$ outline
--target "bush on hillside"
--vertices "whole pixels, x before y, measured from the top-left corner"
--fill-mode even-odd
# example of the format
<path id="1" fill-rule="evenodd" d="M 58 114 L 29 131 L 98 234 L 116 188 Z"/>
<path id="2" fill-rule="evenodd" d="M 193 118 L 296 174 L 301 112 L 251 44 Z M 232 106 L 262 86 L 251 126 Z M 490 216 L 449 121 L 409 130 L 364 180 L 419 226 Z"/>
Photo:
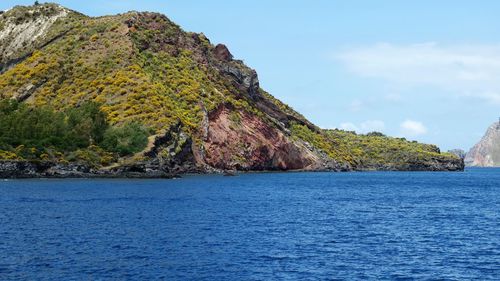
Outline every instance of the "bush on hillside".
<path id="1" fill-rule="evenodd" d="M 148 138 L 149 134 L 148 129 L 136 122 L 130 122 L 118 127 L 113 127 L 106 131 L 102 144 L 102 147 L 108 151 L 115 152 L 122 156 L 131 154 L 136 153 L 144 149 L 148 142 Z"/>

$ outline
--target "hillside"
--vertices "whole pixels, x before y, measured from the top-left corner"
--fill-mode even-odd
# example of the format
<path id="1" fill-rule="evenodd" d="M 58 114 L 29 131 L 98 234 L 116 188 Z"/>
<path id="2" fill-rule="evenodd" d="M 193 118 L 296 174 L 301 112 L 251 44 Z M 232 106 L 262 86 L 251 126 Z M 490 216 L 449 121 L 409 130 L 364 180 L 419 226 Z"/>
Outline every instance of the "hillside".
<path id="1" fill-rule="evenodd" d="M 436 147 L 378 135 L 362 136 L 347 132 L 321 130 L 301 115 L 260 88 L 257 72 L 235 59 L 224 44 L 212 45 L 204 35 L 184 31 L 164 15 L 146 12 L 136 12 L 91 18 L 53 3 L 27 7 L 19 6 L 0 14 L 0 97 L 3 101 L 1 126 L 4 132 L 0 140 L 0 154 L 7 177 L 23 169 L 31 170 L 30 174 L 89 174 L 114 174 L 133 173 L 155 175 L 189 172 L 208 172 L 230 170 L 341 170 L 364 169 L 416 170 L 463 170 L 463 162 L 451 154 L 441 153 Z"/>
<path id="2" fill-rule="evenodd" d="M 482 138 L 466 155 L 465 159 L 465 163 L 467 166 L 486 167 L 500 167 L 500 122 L 496 122 L 487 129 L 485 134 Z"/>

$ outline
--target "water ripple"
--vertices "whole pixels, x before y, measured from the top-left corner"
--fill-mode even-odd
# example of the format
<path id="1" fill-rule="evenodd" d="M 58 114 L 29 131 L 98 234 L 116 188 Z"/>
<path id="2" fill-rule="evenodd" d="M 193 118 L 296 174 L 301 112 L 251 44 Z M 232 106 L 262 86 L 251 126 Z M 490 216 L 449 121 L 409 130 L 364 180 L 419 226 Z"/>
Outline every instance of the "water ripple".
<path id="1" fill-rule="evenodd" d="M 0 280 L 273 280 L 500 280 L 500 169 L 474 169 L 461 173 L 324 173 L 254 174 L 235 177 L 197 176 L 174 180 L 0 180 Z"/>

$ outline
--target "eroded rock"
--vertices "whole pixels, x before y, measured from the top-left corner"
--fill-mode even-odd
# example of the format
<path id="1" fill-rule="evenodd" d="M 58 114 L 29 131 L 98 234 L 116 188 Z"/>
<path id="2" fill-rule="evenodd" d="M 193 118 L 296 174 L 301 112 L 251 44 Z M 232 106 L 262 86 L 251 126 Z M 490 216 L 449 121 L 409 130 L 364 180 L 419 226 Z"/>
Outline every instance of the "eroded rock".
<path id="1" fill-rule="evenodd" d="M 224 44 L 218 44 L 214 49 L 213 53 L 216 58 L 222 61 L 226 61 L 227 62 L 232 60 L 233 58 L 233 56 L 228 49 Z"/>
<path id="2" fill-rule="evenodd" d="M 229 105 L 223 105 L 209 115 L 209 129 L 207 139 L 204 144 L 205 154 L 205 160 L 208 165 L 224 170 L 310 170 L 325 167 L 324 162 L 319 156 L 302 144 L 294 141 L 273 125 L 267 123 L 253 114 L 242 111 L 236 110 Z"/>

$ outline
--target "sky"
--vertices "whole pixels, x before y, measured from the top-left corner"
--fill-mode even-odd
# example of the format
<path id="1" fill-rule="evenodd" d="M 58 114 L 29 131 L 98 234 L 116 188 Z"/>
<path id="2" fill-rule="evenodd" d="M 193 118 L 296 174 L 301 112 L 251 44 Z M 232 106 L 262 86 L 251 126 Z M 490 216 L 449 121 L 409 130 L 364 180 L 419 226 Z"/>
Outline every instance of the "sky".
<path id="1" fill-rule="evenodd" d="M 153 0 L 131 1 L 87 0 L 83 1 L 55 0 L 59 4 L 92 16 L 121 13 L 132 10 L 162 12 L 187 31 L 202 32 L 215 44 L 225 43 L 235 57 L 258 71 L 261 87 L 291 106 L 322 128 L 340 128 L 365 133 L 378 130 L 388 135 L 437 144 L 443 150 L 458 148 L 467 150 L 479 140 L 489 126 L 500 118 L 500 16 L 500 1 L 490 0 L 467 1 L 463 0 L 418 1 L 362 0 L 273 0 L 236 1 L 222 0 Z M 15 5 L 31 5 L 33 1 L 0 0 L 0 9 L 4 10 Z"/>

